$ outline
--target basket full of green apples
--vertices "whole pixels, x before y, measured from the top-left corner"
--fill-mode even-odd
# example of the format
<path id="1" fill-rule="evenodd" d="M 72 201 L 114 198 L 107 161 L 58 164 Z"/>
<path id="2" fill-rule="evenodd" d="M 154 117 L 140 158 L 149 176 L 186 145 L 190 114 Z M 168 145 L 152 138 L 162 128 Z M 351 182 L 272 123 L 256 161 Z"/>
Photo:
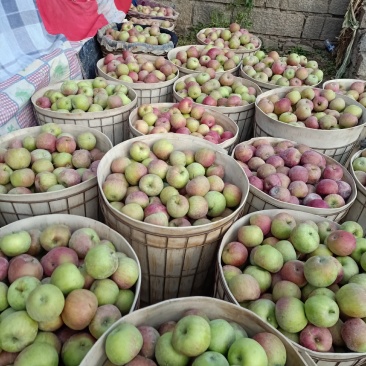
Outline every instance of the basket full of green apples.
<path id="1" fill-rule="evenodd" d="M 39 365 L 56 366 L 60 364 L 67 366 L 78 365 L 94 344 L 113 323 L 139 306 L 139 296 L 141 281 L 141 271 L 138 258 L 128 242 L 119 234 L 100 222 L 91 219 L 73 215 L 54 214 L 29 218 L 5 226 L 0 229 L 0 341 L 1 347 L 0 360 L 2 365 Z"/>
<path id="2" fill-rule="evenodd" d="M 322 217 L 293 210 L 266 210 L 245 215 L 230 228 L 223 238 L 217 257 L 216 296 L 242 306 L 255 313 L 291 340 L 301 354 L 309 354 L 316 363 L 326 362 L 327 365 L 358 365 L 366 361 L 366 324 L 364 320 L 366 313 L 366 240 L 363 236 L 363 228 L 356 221 L 345 221 L 340 225 Z"/>
<path id="3" fill-rule="evenodd" d="M 128 119 L 129 111 L 133 109 L 137 103 L 137 95 L 131 86 L 123 85 L 117 81 L 108 80 L 103 77 L 99 76 L 95 78 L 87 80 L 67 80 L 61 83 L 53 84 L 43 88 L 34 93 L 31 99 L 36 117 L 39 125 L 50 123 L 81 125 L 90 127 L 102 132 L 109 137 L 114 145 L 128 138 Z"/>
<path id="4" fill-rule="evenodd" d="M 79 366 L 108 365 L 143 365 L 158 366 L 169 365 L 180 366 L 191 365 L 195 366 L 206 365 L 238 365 L 267 366 L 271 365 L 286 366 L 315 365 L 309 358 L 300 356 L 283 335 L 264 322 L 257 316 L 247 310 L 217 299 L 195 296 L 169 300 L 137 311 L 126 316 L 113 326 L 91 350 Z M 134 339 L 133 345 L 128 345 L 130 339 Z"/>

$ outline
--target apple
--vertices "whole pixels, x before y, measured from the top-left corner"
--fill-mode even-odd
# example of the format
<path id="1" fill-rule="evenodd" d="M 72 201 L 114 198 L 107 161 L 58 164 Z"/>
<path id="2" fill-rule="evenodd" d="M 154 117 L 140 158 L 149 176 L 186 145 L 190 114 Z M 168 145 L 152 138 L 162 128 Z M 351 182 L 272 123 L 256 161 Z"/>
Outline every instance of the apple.
<path id="1" fill-rule="evenodd" d="M 172 344 L 173 332 L 174 330 L 167 330 L 172 328 L 173 326 L 175 330 L 176 322 L 172 323 L 168 327 L 164 324 L 166 329 L 159 329 L 161 335 L 157 341 L 155 351 L 155 357 L 158 364 L 173 364 L 177 366 L 182 366 L 186 365 L 189 361 L 189 357 L 179 352 L 175 348 Z M 206 320 L 204 320 L 207 324 Z"/>
<path id="2" fill-rule="evenodd" d="M 311 350 L 321 352 L 329 352 L 332 347 L 332 336 L 330 331 L 326 328 L 322 327 L 318 327 L 309 323 L 301 332 L 300 335 L 299 343 L 303 346 Z"/>
<path id="3" fill-rule="evenodd" d="M 61 358 L 65 366 L 71 366 L 76 364 L 80 364 L 85 356 L 89 351 L 95 343 L 95 340 L 90 334 L 83 332 L 72 335 L 63 345 L 61 352 Z"/>
<path id="4" fill-rule="evenodd" d="M 242 365 L 246 365 L 261 366 L 268 365 L 268 361 L 266 353 L 263 347 L 256 340 L 249 338 L 240 338 L 233 343 L 229 349 L 227 357 L 228 360 L 231 365 L 241 364 Z"/>
<path id="5" fill-rule="evenodd" d="M 327 296 L 323 295 L 316 295 L 308 298 L 305 302 L 305 313 L 307 318 L 310 323 L 318 327 L 328 328 L 335 325 L 339 318 L 339 309 L 337 304 L 334 300 Z"/>
<path id="6" fill-rule="evenodd" d="M 35 342 L 24 349 L 20 352 L 16 359 L 14 364 L 21 366 L 29 365 L 34 364 L 41 366 L 57 366 L 59 362 L 58 352 L 56 350 L 51 344 Z"/>
<path id="7" fill-rule="evenodd" d="M 5 255 L 13 257 L 27 252 L 29 250 L 31 243 L 31 237 L 28 232 L 23 230 L 24 231 L 19 231 L 15 233 L 6 234 L 0 238 L 0 249 Z"/>
<path id="8" fill-rule="evenodd" d="M 95 314 L 88 327 L 89 330 L 92 336 L 97 339 L 101 337 L 117 320 L 121 318 L 121 313 L 119 309 L 115 305 L 109 304 L 98 306 Z"/>
<path id="9" fill-rule="evenodd" d="M 300 300 L 296 298 L 292 297 L 284 297 L 279 299 L 276 303 L 275 313 L 277 321 L 280 327 L 286 331 L 292 333 L 296 333 L 302 331 L 306 326 L 308 322 L 306 317 L 304 303 Z"/>
<path id="10" fill-rule="evenodd" d="M 113 274 L 116 270 L 118 266 L 118 258 L 113 250 L 107 245 L 97 245 L 89 250 L 86 255 L 85 260 L 86 270 L 89 275 L 96 279 L 102 279 L 107 278 Z"/>
<path id="11" fill-rule="evenodd" d="M 38 286 L 41 282 L 37 278 L 29 276 L 23 276 L 14 281 L 9 287 L 8 289 L 6 298 L 10 306 L 15 310 L 26 310 L 26 300 L 31 291 Z"/>

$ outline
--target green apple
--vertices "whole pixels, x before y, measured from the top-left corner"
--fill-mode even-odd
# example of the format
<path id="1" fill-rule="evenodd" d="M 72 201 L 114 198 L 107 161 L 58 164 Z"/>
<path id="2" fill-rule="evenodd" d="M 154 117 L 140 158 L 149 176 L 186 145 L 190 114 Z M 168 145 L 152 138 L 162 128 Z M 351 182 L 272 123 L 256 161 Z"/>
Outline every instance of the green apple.
<path id="1" fill-rule="evenodd" d="M 8 286 L 6 283 L 2 282 L 0 282 L 0 313 L 9 307 L 8 298 L 7 300 L 8 290 Z"/>
<path id="2" fill-rule="evenodd" d="M 38 323 L 29 316 L 26 311 L 16 311 L 3 319 L 1 323 L 0 332 L 0 343 L 2 351 L 11 352 L 19 352 L 32 343 L 36 337 L 38 330 Z"/>
<path id="3" fill-rule="evenodd" d="M 336 301 L 338 305 L 341 312 L 342 313 L 349 317 L 366 318 L 366 289 L 364 286 L 354 283 L 348 283 L 340 288 L 336 293 Z"/>
<path id="4" fill-rule="evenodd" d="M 284 212 L 284 213 L 277 214 L 273 219 L 271 225 L 271 232 L 273 236 L 280 240 L 287 239 L 289 238 L 293 229 L 296 225 L 296 222 L 294 218 L 289 214 Z"/>
<path id="5" fill-rule="evenodd" d="M 143 338 L 138 328 L 131 324 L 127 323 L 121 323 L 115 327 L 111 330 L 106 338 L 105 343 L 105 351 L 108 358 L 111 362 L 117 365 L 123 365 L 131 361 L 140 351 L 143 345 Z"/>
<path id="6" fill-rule="evenodd" d="M 61 358 L 65 366 L 72 366 L 79 365 L 95 343 L 95 340 L 89 333 L 84 332 L 78 333 L 73 335 L 63 344 L 61 352 Z"/>
<path id="7" fill-rule="evenodd" d="M 226 355 L 227 352 L 231 345 L 235 340 L 235 332 L 233 328 L 229 323 L 229 322 L 223 319 L 215 319 L 210 321 L 211 339 L 210 344 L 208 350 L 216 352 Z"/>
<path id="8" fill-rule="evenodd" d="M 355 221 L 346 221 L 342 223 L 340 229 L 343 230 L 347 231 L 351 233 L 357 238 L 363 238 L 363 229 L 361 225 Z"/>
<path id="9" fill-rule="evenodd" d="M 113 304 L 116 302 L 119 292 L 119 290 L 118 285 L 112 280 L 107 278 L 105 279 L 95 280 L 92 284 L 90 288 L 90 292 L 91 290 L 96 296 L 98 300 L 98 306 L 100 306 L 109 304 Z"/>
<path id="10" fill-rule="evenodd" d="M 283 262 L 285 263 L 292 260 L 296 260 L 297 259 L 297 255 L 295 250 L 294 247 L 290 241 L 286 240 L 279 240 L 278 242 L 274 244 L 274 248 L 276 249 L 282 254 L 283 258 Z"/>
<path id="11" fill-rule="evenodd" d="M 355 260 L 359 264 L 362 256 L 366 251 L 366 239 L 364 238 L 357 238 L 356 241 L 356 248 L 351 254 L 351 258 Z"/>
<path id="12" fill-rule="evenodd" d="M 235 335 L 235 340 L 236 340 L 243 337 L 248 337 L 247 333 L 243 327 L 239 324 L 233 321 L 229 321 L 229 324 L 233 327 Z"/>
<path id="13" fill-rule="evenodd" d="M 277 321 L 280 327 L 286 331 L 291 333 L 295 333 L 299 332 L 304 329 L 308 322 L 305 313 L 304 303 L 300 300 L 296 298 L 292 297 L 283 297 L 278 300 L 276 304 L 275 312 Z"/>
<path id="14" fill-rule="evenodd" d="M 272 289 L 272 298 L 274 302 L 276 302 L 282 297 L 295 297 L 299 299 L 301 299 L 301 290 L 299 286 L 293 282 L 286 280 L 278 280 L 274 285 Z"/>
<path id="15" fill-rule="evenodd" d="M 0 238 L 0 249 L 5 255 L 10 256 L 16 256 L 27 252 L 30 247 L 31 243 L 31 236 L 27 231 L 23 230 L 18 232 L 10 233 L 5 235 Z"/>
<path id="16" fill-rule="evenodd" d="M 242 338 L 235 341 L 229 349 L 227 358 L 230 365 L 251 366 L 268 366 L 268 360 L 265 351 L 261 345 L 256 341 L 250 338 Z"/>
<path id="17" fill-rule="evenodd" d="M 176 351 L 185 355 L 189 357 L 194 357 L 199 355 L 207 350 L 210 344 L 211 338 L 211 333 L 210 326 L 207 321 L 203 318 L 199 316 L 195 315 L 189 315 L 180 319 L 177 323 L 173 332 L 172 341 L 172 345 Z"/>
<path id="18" fill-rule="evenodd" d="M 275 328 L 279 327 L 278 326 L 278 325 L 275 314 L 275 303 L 272 301 L 268 299 L 257 299 L 259 300 L 252 301 L 249 305 L 248 309 L 252 311 L 260 317 L 266 322 L 273 326 Z"/>
<path id="19" fill-rule="evenodd" d="M 349 279 L 349 283 L 354 283 L 359 284 L 366 288 L 366 273 L 360 273 L 353 276 Z"/>
<path id="20" fill-rule="evenodd" d="M 283 257 L 280 251 L 268 244 L 264 244 L 259 246 L 254 249 L 256 249 L 253 256 L 253 260 L 254 264 L 272 273 L 276 273 L 282 268 L 283 264 Z"/>
<path id="21" fill-rule="evenodd" d="M 8 290 L 7 298 L 10 306 L 14 309 L 18 311 L 19 310 L 26 310 L 26 300 L 30 292 L 35 288 L 41 284 L 40 280 L 38 278 L 30 276 L 22 276 L 24 277 L 17 278 L 10 286 Z"/>
<path id="22" fill-rule="evenodd" d="M 88 327 L 89 330 L 93 337 L 97 339 L 101 337 L 115 322 L 121 318 L 121 313 L 119 309 L 114 305 L 109 304 L 103 305 L 98 307 L 96 312 Z"/>
<path id="23" fill-rule="evenodd" d="M 78 147 L 81 149 L 91 150 L 95 148 L 96 146 L 97 141 L 96 138 L 92 132 L 86 131 L 88 132 L 84 132 L 78 135 L 76 139 Z"/>
<path id="24" fill-rule="evenodd" d="M 293 229 L 290 236 L 290 240 L 293 245 L 295 249 L 304 254 L 312 252 L 319 246 L 320 242 L 320 238 L 318 232 L 309 224 L 304 223 L 300 223 Z"/>
<path id="25" fill-rule="evenodd" d="M 61 350 L 62 345 L 61 341 L 58 336 L 54 333 L 50 331 L 39 331 L 34 341 L 34 343 L 45 343 L 52 346 L 57 352 L 59 354 Z"/>
<path id="26" fill-rule="evenodd" d="M 272 280 L 272 277 L 270 272 L 260 267 L 254 265 L 250 265 L 245 268 L 243 272 L 244 274 L 248 274 L 255 278 L 257 281 L 260 287 L 261 293 L 263 293 L 270 288 Z"/>
<path id="27" fill-rule="evenodd" d="M 59 362 L 59 357 L 57 352 L 55 348 L 51 345 L 46 343 L 41 343 L 37 342 L 28 346 L 20 352 L 15 361 L 14 365 L 19 366 L 58 366 Z"/>
<path id="28" fill-rule="evenodd" d="M 254 335 L 252 338 L 260 344 L 264 349 L 266 353 L 268 360 L 268 366 L 282 366 L 286 365 L 287 358 L 287 354 L 286 349 L 284 345 L 280 339 L 275 335 L 271 333 L 267 332 L 262 332 Z"/>
<path id="29" fill-rule="evenodd" d="M 95 279 L 102 279 L 107 278 L 113 274 L 116 270 L 118 266 L 118 258 L 115 252 L 107 245 L 102 244 L 94 247 L 89 250 L 86 255 L 85 258 L 86 272 L 90 275 Z"/>
<path id="30" fill-rule="evenodd" d="M 341 263 L 341 264 L 343 268 L 343 276 L 340 282 L 341 286 L 347 284 L 350 278 L 355 275 L 359 273 L 360 270 L 356 261 L 350 257 L 348 256 L 339 256 L 335 258 Z M 362 256 L 361 258 L 361 268 L 362 266 Z"/>
<path id="31" fill-rule="evenodd" d="M 325 287 L 329 286 L 335 282 L 337 278 L 338 274 L 338 268 L 337 264 L 332 256 L 313 256 L 306 261 L 304 265 L 304 275 L 307 281 L 312 285 L 318 287 Z"/>
<path id="32" fill-rule="evenodd" d="M 51 281 L 50 283 L 58 287 L 62 292 L 65 296 L 75 289 L 79 289 L 84 288 L 85 280 L 82 274 L 77 266 L 74 263 L 66 262 L 58 265 L 54 270 L 51 276 Z"/>
<path id="33" fill-rule="evenodd" d="M 189 357 L 179 352 L 173 347 L 172 343 L 173 331 L 168 331 L 161 335 L 158 339 L 155 348 L 155 357 L 157 361 L 158 365 L 167 365 L 184 366 L 188 365 L 189 361 Z"/>
<path id="34" fill-rule="evenodd" d="M 51 284 L 41 284 L 32 290 L 28 296 L 26 300 L 26 309 L 30 317 L 35 320 L 39 322 L 44 321 L 49 321 L 56 318 L 61 314 L 64 307 L 65 301 L 63 294 L 59 288 Z"/>
<path id="35" fill-rule="evenodd" d="M 336 324 L 339 318 L 339 308 L 336 302 L 329 297 L 324 295 L 316 295 L 308 298 L 304 304 L 305 308 L 305 312 L 306 316 L 310 323 L 316 326 L 328 328 Z"/>
<path id="36" fill-rule="evenodd" d="M 60 246 L 67 247 L 71 234 L 70 228 L 66 225 L 62 224 L 53 224 L 48 226 L 42 231 L 39 239 L 41 244 L 42 248 L 48 251 L 56 247 L 62 247 Z"/>
<path id="37" fill-rule="evenodd" d="M 229 366 L 229 364 L 226 358 L 220 353 L 211 351 L 207 351 L 197 357 L 192 364 L 192 366 Z"/>

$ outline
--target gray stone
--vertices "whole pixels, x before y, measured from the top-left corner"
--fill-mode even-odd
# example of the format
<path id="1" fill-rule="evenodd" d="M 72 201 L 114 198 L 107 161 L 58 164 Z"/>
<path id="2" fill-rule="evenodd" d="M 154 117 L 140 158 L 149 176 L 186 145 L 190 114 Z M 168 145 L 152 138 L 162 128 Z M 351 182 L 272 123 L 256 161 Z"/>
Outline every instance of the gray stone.
<path id="1" fill-rule="evenodd" d="M 296 14 L 266 9 L 258 9 L 254 8 L 252 12 L 252 19 L 253 25 L 251 30 L 255 33 L 267 34 L 270 35 L 287 36 L 295 38 L 300 38 L 305 17 L 303 14 L 295 13 Z"/>
<path id="2" fill-rule="evenodd" d="M 271 8 L 277 8 L 277 10 L 280 6 L 280 4 L 281 0 L 267 0 L 266 3 L 266 7 Z"/>
<path id="3" fill-rule="evenodd" d="M 331 0 L 329 7 L 329 13 L 335 15 L 343 15 L 346 13 L 348 6 L 350 2 L 349 0 Z"/>
<path id="4" fill-rule="evenodd" d="M 266 37 L 261 37 L 262 43 L 262 47 L 268 51 L 275 50 L 277 50 L 279 46 L 278 41 L 277 39 L 273 39 Z"/>
<path id="5" fill-rule="evenodd" d="M 192 23 L 195 24 L 201 23 L 205 24 L 210 22 L 210 13 L 215 10 L 221 12 L 230 16 L 225 5 L 223 4 L 215 4 L 203 2 L 199 2 L 201 3 L 195 3 L 195 5 L 193 8 L 193 12 Z"/>
<path id="6" fill-rule="evenodd" d="M 176 1 L 175 8 L 179 13 L 179 15 L 178 19 L 176 23 L 178 29 L 191 26 L 192 24 L 193 3 L 194 2 L 188 1 Z"/>
<path id="7" fill-rule="evenodd" d="M 355 70 L 357 76 L 361 78 L 366 78 L 366 53 L 360 53 L 358 57 Z"/>
<path id="8" fill-rule="evenodd" d="M 295 0 L 281 0 L 280 7 L 283 10 L 287 10 L 300 12 L 304 12 L 323 13 L 327 13 L 328 11 L 328 0 L 301 0 L 303 1 Z"/>
<path id="9" fill-rule="evenodd" d="M 301 38 L 306 39 L 319 39 L 320 36 L 324 25 L 324 17 L 318 16 L 310 16 L 306 19 L 305 23 Z"/>
<path id="10" fill-rule="evenodd" d="M 342 29 L 343 20 L 342 18 L 327 17 L 325 20 L 322 32 L 320 36 L 320 40 L 330 39 L 328 40 L 333 41 L 338 37 L 339 37 L 341 29 Z"/>
<path id="11" fill-rule="evenodd" d="M 365 53 L 366 51 L 366 34 L 362 34 L 364 35 L 361 35 L 359 40 L 356 44 L 358 43 L 358 51 L 361 53 Z"/>
<path id="12" fill-rule="evenodd" d="M 255 0 L 254 2 L 254 6 L 257 7 L 263 7 L 265 6 L 265 2 L 267 1 L 264 0 Z"/>

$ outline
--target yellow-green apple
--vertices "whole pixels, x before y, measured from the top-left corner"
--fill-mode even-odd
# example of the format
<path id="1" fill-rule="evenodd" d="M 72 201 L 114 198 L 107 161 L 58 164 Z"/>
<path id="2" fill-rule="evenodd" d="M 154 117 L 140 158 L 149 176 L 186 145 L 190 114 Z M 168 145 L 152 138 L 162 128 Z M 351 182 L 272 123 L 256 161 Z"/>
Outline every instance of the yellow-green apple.
<path id="1" fill-rule="evenodd" d="M 211 338 L 208 350 L 222 354 L 222 355 L 226 355 L 228 350 L 232 344 L 235 340 L 235 332 L 233 328 L 229 323 L 229 322 L 224 319 L 214 319 L 209 322 L 211 333 Z"/>
<path id="2" fill-rule="evenodd" d="M 188 195 L 191 196 L 205 196 L 210 190 L 210 183 L 207 177 L 202 175 L 198 175 L 192 179 L 188 182 L 185 188 Z"/>
<path id="3" fill-rule="evenodd" d="M 61 352 L 61 358 L 65 366 L 69 366 L 76 365 L 81 363 L 85 356 L 91 349 L 95 342 L 95 338 L 87 332 L 81 332 L 83 333 L 74 334 L 63 344 Z"/>
<path id="4" fill-rule="evenodd" d="M 7 284 L 4 282 L 0 282 L 0 296 L 1 294 L 0 301 L 0 311 L 3 311 L 9 307 L 8 296 L 8 292 L 9 288 Z M 16 295 L 17 295 L 15 291 L 12 292 Z"/>
<path id="5" fill-rule="evenodd" d="M 46 227 L 42 232 L 39 239 L 41 244 L 42 248 L 48 251 L 56 247 L 62 247 L 60 246 L 67 247 L 71 234 L 70 228 L 66 225 L 62 224 L 53 224 Z"/>
<path id="6" fill-rule="evenodd" d="M 230 364 L 233 365 L 239 364 L 245 366 L 249 365 L 254 366 L 264 366 L 268 365 L 268 361 L 266 353 L 264 349 L 258 342 L 253 339 L 249 338 L 240 338 L 233 343 L 230 348 L 228 352 L 227 358 Z"/>
<path id="7" fill-rule="evenodd" d="M 107 278 L 113 274 L 116 270 L 118 266 L 118 258 L 115 252 L 107 245 L 98 245 L 90 249 L 87 253 L 85 257 L 85 263 L 87 272 L 95 279 L 102 279 Z"/>
<path id="8" fill-rule="evenodd" d="M 325 241 L 328 235 L 332 232 L 338 229 L 336 223 L 328 221 L 321 221 L 317 223 L 320 240 L 321 243 L 325 243 Z"/>
<path id="9" fill-rule="evenodd" d="M 294 297 L 300 299 L 301 299 L 301 291 L 298 285 L 290 281 L 285 280 L 281 280 L 277 282 L 276 282 L 272 290 L 272 297 L 274 302 L 277 302 L 280 298 L 285 297 Z"/>
<path id="10" fill-rule="evenodd" d="M 219 366 L 225 366 L 229 365 L 227 360 L 224 355 L 220 353 L 212 351 L 207 351 L 196 357 L 192 364 L 192 366 L 204 366 L 208 365 Z"/>
<path id="11" fill-rule="evenodd" d="M 26 311 L 16 311 L 2 319 L 0 331 L 0 340 L 2 352 L 18 352 L 22 351 L 25 347 L 33 343 L 38 331 L 38 324 L 28 315 Z"/>
<path id="12" fill-rule="evenodd" d="M 152 145 L 152 149 L 153 153 L 157 156 L 157 158 L 164 160 L 167 160 L 170 154 L 174 149 L 174 145 L 168 140 L 163 138 L 153 143 L 155 144 Z"/>
<path id="13" fill-rule="evenodd" d="M 105 343 L 105 350 L 107 357 L 112 363 L 121 365 L 126 364 L 136 357 L 139 353 L 143 345 L 143 338 L 138 328 L 131 324 L 127 323 L 121 323 L 115 327 L 111 330 L 106 338 Z M 125 344 L 125 347 L 119 347 L 120 344 Z"/>
<path id="14" fill-rule="evenodd" d="M 164 184 L 162 178 L 156 174 L 154 174 L 148 173 L 141 177 L 139 181 L 139 189 L 143 192 L 147 194 L 147 196 L 158 196 L 164 187 Z"/>
<path id="15" fill-rule="evenodd" d="M 14 282 L 18 278 L 25 276 L 31 276 L 35 277 L 40 280 L 43 278 L 43 268 L 41 264 L 38 259 L 30 255 L 26 254 L 22 254 L 14 257 L 10 260 L 8 268 L 8 279 L 9 283 Z"/>
<path id="16" fill-rule="evenodd" d="M 29 250 L 31 243 L 31 236 L 27 231 L 23 230 L 16 232 L 10 233 L 5 235 L 0 238 L 0 249 L 5 255 L 13 257 L 27 252 Z"/>
<path id="17" fill-rule="evenodd" d="M 230 183 L 226 183 L 224 188 L 222 192 L 226 200 L 226 207 L 233 208 L 233 207 L 237 207 L 240 203 L 242 197 L 242 193 L 239 187 L 235 185 Z"/>
<path id="18" fill-rule="evenodd" d="M 120 290 L 118 295 L 117 300 L 114 305 L 116 305 L 120 311 L 122 315 L 125 315 L 130 312 L 133 303 L 135 298 L 135 295 L 133 291 L 129 289 L 125 290 Z"/>
<path id="19" fill-rule="evenodd" d="M 324 327 L 320 327 L 310 324 L 308 324 L 300 333 L 299 343 L 303 346 L 313 351 L 324 352 L 329 352 L 332 347 L 332 337 L 331 333 L 328 329 Z"/>
<path id="20" fill-rule="evenodd" d="M 278 300 L 276 304 L 275 312 L 277 321 L 280 327 L 286 331 L 291 333 L 295 333 L 299 332 L 304 329 L 308 322 L 305 313 L 304 303 L 300 300 L 296 298 L 292 297 L 283 297 Z"/>
<path id="21" fill-rule="evenodd" d="M 281 239 L 288 239 L 293 229 L 296 225 L 296 221 L 295 220 L 290 214 L 286 213 L 280 213 L 275 216 L 272 220 L 271 227 L 271 232 L 276 238 Z"/>
<path id="22" fill-rule="evenodd" d="M 160 332 L 160 327 L 158 332 L 162 335 L 158 339 L 156 344 L 155 351 L 155 357 L 158 364 L 173 364 L 177 366 L 183 366 L 187 365 L 189 361 L 189 357 L 182 353 L 177 351 L 173 345 L 172 346 L 173 331 L 165 330 Z M 209 329 L 208 323 L 204 320 L 208 327 Z M 174 330 L 176 325 L 174 324 Z"/>
<path id="23" fill-rule="evenodd" d="M 317 248 L 320 243 L 320 239 L 317 231 L 311 225 L 304 223 L 300 223 L 293 229 L 290 236 L 290 240 L 293 245 L 295 249 L 304 254 L 309 253 L 313 251 Z"/>
<path id="24" fill-rule="evenodd" d="M 272 273 L 278 272 L 283 266 L 283 258 L 281 252 L 280 252 L 272 246 L 267 244 L 257 246 L 253 256 L 253 262 L 258 266 Z"/>
<path id="25" fill-rule="evenodd" d="M 221 192 L 215 191 L 209 191 L 204 197 L 206 200 L 208 204 L 208 216 L 212 217 L 216 217 L 220 216 L 225 209 L 226 207 L 226 201 L 225 197 Z"/>
<path id="26" fill-rule="evenodd" d="M 287 240 L 279 240 L 281 241 L 277 241 L 274 245 L 274 249 L 275 248 L 282 254 L 284 263 L 285 263 L 291 260 L 296 260 L 297 256 L 296 252 L 291 242 Z"/>
<path id="27" fill-rule="evenodd" d="M 268 365 L 275 366 L 273 365 L 283 366 L 286 364 L 287 358 L 287 354 L 286 349 L 284 345 L 280 339 L 275 335 L 271 333 L 267 332 L 262 332 L 254 335 L 252 339 L 258 342 L 262 346 L 266 353 L 268 361 Z"/>
<path id="28" fill-rule="evenodd" d="M 238 267 L 231 265 L 224 265 L 222 268 L 223 274 L 226 282 L 229 282 L 230 279 L 235 276 L 242 273 L 242 271 Z"/>
<path id="29" fill-rule="evenodd" d="M 104 304 L 106 305 L 99 306 L 95 314 L 88 327 L 89 330 L 93 337 L 97 339 L 101 337 L 117 320 L 121 318 L 121 313 L 119 309 L 115 305 L 109 304 Z"/>
<path id="30" fill-rule="evenodd" d="M 118 285 L 119 289 L 129 289 L 135 284 L 138 279 L 139 273 L 139 269 L 137 264 L 135 260 L 131 258 L 127 257 L 118 258 L 118 266 L 115 272 L 112 274 L 111 279 Z"/>
<path id="31" fill-rule="evenodd" d="M 304 265 L 304 274 L 307 281 L 312 285 L 318 287 L 325 287 L 329 286 L 336 281 L 338 274 L 338 268 L 335 262 L 331 256 L 313 256 L 306 261 Z"/>
<path id="32" fill-rule="evenodd" d="M 260 227 L 256 225 L 244 225 L 246 226 L 241 226 L 238 230 L 237 235 L 238 241 L 245 245 L 247 247 L 254 247 L 260 245 L 263 241 L 263 233 Z"/>
<path id="33" fill-rule="evenodd" d="M 16 310 L 26 310 L 26 300 L 30 292 L 41 283 L 39 279 L 31 276 L 24 276 L 17 279 L 10 285 L 5 298 L 8 302 L 11 307 Z"/>
<path id="34" fill-rule="evenodd" d="M 61 291 L 57 286 L 50 284 L 41 284 L 34 288 L 29 294 L 26 300 L 26 308 L 27 312 L 31 318 L 39 322 L 49 321 L 58 317 L 61 313 L 64 307 L 65 301 L 64 297 Z"/>
<path id="35" fill-rule="evenodd" d="M 189 357 L 194 357 L 199 355 L 207 350 L 210 345 L 211 337 L 211 333 L 210 326 L 206 320 L 200 316 L 194 315 L 187 315 L 179 320 L 176 325 L 173 332 L 171 341 L 173 346 L 176 351 L 185 355 Z"/>
<path id="36" fill-rule="evenodd" d="M 51 344 L 35 342 L 22 350 L 17 357 L 14 364 L 20 366 L 32 365 L 47 366 L 57 366 L 59 363 L 59 357 L 57 351 Z"/>
<path id="37" fill-rule="evenodd" d="M 99 244 L 100 240 L 99 236 L 94 229 L 90 228 L 81 228 L 74 231 L 71 236 L 69 242 L 68 246 L 75 251 L 80 259 L 85 258 L 86 253 L 93 247 Z"/>
<path id="38" fill-rule="evenodd" d="M 232 277 L 228 282 L 228 286 L 235 299 L 239 302 L 258 299 L 260 296 L 260 289 L 259 285 L 257 281 L 253 276 L 246 274 L 239 274 Z"/>
<path id="39" fill-rule="evenodd" d="M 351 351 L 358 352 L 365 352 L 366 348 L 366 323 L 362 319 L 356 318 L 352 318 L 354 319 L 349 319 L 345 321 L 341 328 L 341 335 L 346 345 Z"/>
<path id="40" fill-rule="evenodd" d="M 339 283 L 343 285 L 347 283 L 351 277 L 359 273 L 359 268 L 357 262 L 349 256 L 338 256 L 340 257 L 336 257 L 337 261 L 342 265 L 343 269 L 343 277 L 340 279 Z M 362 268 L 362 263 L 361 266 Z"/>
<path id="41" fill-rule="evenodd" d="M 72 291 L 76 289 L 80 289 L 84 287 L 85 280 L 83 276 L 77 266 L 74 263 L 67 262 L 60 264 L 56 267 L 52 273 L 51 277 L 51 281 L 50 283 L 58 287 L 62 292 L 65 295 L 69 294 Z"/>
<path id="42" fill-rule="evenodd" d="M 348 283 L 341 287 L 336 293 L 336 301 L 338 305 L 341 312 L 345 315 L 349 317 L 360 318 L 364 318 L 366 315 L 366 289 L 364 286 L 354 283 Z"/>
<path id="43" fill-rule="evenodd" d="M 270 288 L 272 279 L 270 272 L 262 268 L 255 265 L 249 265 L 244 269 L 243 273 L 246 274 L 250 275 L 256 279 L 259 285 L 261 292 L 262 293 L 263 293 Z"/>
<path id="44" fill-rule="evenodd" d="M 266 322 L 270 324 L 274 327 L 277 328 L 278 326 L 275 315 L 275 303 L 272 301 L 268 299 L 261 298 L 254 301 L 250 302 L 248 309 L 252 311 L 260 317 Z"/>
<path id="45" fill-rule="evenodd" d="M 52 346 L 56 351 L 58 355 L 59 354 L 61 350 L 62 345 L 60 340 L 55 333 L 48 331 L 39 331 L 34 341 L 34 343 L 45 343 Z"/>
<path id="46" fill-rule="evenodd" d="M 167 183 L 177 189 L 181 189 L 181 188 L 185 187 L 189 180 L 189 173 L 187 169 L 183 166 L 179 165 L 175 166 L 170 166 L 167 171 L 166 178 Z"/>
<path id="47" fill-rule="evenodd" d="M 346 221 L 342 223 L 340 229 L 351 233 L 357 238 L 362 238 L 363 236 L 363 229 L 361 225 L 355 221 Z"/>
<path id="48" fill-rule="evenodd" d="M 322 327 L 327 328 L 332 326 L 336 324 L 339 318 L 339 308 L 337 304 L 334 300 L 327 296 L 323 295 L 316 295 L 308 298 L 304 304 L 305 308 L 305 312 L 306 316 L 310 323 L 318 327 Z"/>

